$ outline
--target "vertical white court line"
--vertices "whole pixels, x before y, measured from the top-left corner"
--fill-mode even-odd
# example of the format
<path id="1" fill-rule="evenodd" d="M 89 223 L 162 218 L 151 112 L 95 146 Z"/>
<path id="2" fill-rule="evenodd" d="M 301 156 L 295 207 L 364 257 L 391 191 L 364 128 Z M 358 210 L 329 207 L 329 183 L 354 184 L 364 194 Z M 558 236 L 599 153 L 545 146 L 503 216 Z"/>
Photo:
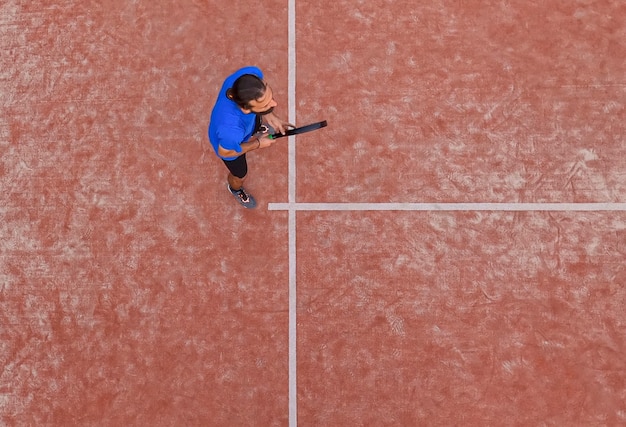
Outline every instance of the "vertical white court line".
<path id="1" fill-rule="evenodd" d="M 295 14 L 295 0 L 289 0 L 288 11 L 288 121 L 293 124 L 296 122 L 296 101 L 295 97 L 296 85 L 296 42 L 295 23 L 296 19 Z M 289 203 L 296 203 L 296 157 L 295 152 L 296 148 L 294 136 L 288 136 L 288 199 Z"/>
<path id="2" fill-rule="evenodd" d="M 288 345 L 289 351 L 289 362 L 288 375 L 289 389 L 288 393 L 289 407 L 289 427 L 297 427 L 297 358 L 296 351 L 297 347 L 296 298 L 296 211 L 290 208 L 288 216 L 289 266 L 288 280 L 289 284 L 288 296 L 289 302 L 289 341 Z M 288 122 L 296 124 L 296 96 L 296 19 L 295 0 L 289 0 L 288 8 Z M 295 136 L 288 136 L 288 204 L 296 204 L 296 151 Z"/>
<path id="3" fill-rule="evenodd" d="M 297 361 L 296 348 L 297 348 L 296 297 L 296 210 L 290 210 L 288 215 L 289 227 L 289 427 L 297 427 Z"/>

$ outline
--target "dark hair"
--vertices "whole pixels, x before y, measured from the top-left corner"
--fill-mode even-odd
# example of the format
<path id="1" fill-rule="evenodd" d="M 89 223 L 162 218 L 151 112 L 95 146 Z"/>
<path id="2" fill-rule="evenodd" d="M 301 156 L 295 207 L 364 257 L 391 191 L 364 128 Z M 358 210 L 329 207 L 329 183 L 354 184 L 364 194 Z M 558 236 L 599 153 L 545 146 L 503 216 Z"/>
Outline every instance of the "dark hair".
<path id="1" fill-rule="evenodd" d="M 228 89 L 226 93 L 228 98 L 235 102 L 242 108 L 250 108 L 249 102 L 263 97 L 265 93 L 266 87 L 265 83 L 257 76 L 252 74 L 244 74 L 235 80 L 233 87 Z"/>

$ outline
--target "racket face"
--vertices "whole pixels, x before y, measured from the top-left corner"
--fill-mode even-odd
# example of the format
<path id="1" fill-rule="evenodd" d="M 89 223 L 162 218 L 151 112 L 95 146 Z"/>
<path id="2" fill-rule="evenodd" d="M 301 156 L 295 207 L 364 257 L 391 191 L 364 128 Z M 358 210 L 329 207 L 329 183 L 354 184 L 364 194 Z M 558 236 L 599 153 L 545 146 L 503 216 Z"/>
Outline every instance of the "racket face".
<path id="1" fill-rule="evenodd" d="M 291 135 L 295 135 L 304 133 L 319 129 L 327 126 L 327 121 L 325 120 L 320 122 L 314 123 L 300 127 L 287 130 L 285 134 L 277 134 L 271 135 L 274 139 L 282 137 Z"/>
<path id="2" fill-rule="evenodd" d="M 298 134 L 308 132 L 310 131 L 319 129 L 327 126 L 327 122 L 325 120 L 323 121 L 296 128 L 287 131 L 289 132 L 293 132 L 293 134 Z"/>

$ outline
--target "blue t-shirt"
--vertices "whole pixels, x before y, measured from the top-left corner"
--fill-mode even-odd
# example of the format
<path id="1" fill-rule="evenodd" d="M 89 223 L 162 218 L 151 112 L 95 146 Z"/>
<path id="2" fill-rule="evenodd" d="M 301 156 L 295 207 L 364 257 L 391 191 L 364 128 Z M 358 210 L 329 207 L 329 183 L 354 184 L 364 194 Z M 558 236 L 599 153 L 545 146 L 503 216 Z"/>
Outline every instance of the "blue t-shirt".
<path id="1" fill-rule="evenodd" d="M 227 98 L 226 91 L 231 88 L 237 78 L 245 74 L 254 74 L 263 80 L 263 72 L 257 67 L 246 67 L 237 71 L 226 79 L 220 91 L 211 115 L 208 131 L 209 139 L 216 154 L 220 157 L 226 160 L 234 160 L 238 156 L 230 157 L 223 157 L 218 154 L 218 145 L 227 150 L 233 150 L 239 153 L 243 152 L 240 143 L 248 141 L 254 132 L 256 123 L 256 113 L 244 113 L 235 102 Z"/>

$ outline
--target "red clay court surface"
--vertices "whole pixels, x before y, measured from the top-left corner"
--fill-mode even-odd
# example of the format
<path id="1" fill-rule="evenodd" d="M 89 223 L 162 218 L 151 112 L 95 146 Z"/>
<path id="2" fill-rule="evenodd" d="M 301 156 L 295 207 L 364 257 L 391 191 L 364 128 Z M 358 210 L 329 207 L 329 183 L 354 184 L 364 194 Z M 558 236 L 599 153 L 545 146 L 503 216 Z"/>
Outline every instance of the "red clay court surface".
<path id="1" fill-rule="evenodd" d="M 0 153 L 0 426 L 626 426 L 626 3 L 620 0 L 497 1 L 493 0 L 260 2 L 39 1 L 5 0 L 0 5 Z M 243 210 L 226 190 L 225 169 L 209 148 L 205 130 L 215 97 L 225 75 L 244 65 L 260 65 L 276 94 L 280 114 L 300 125 L 327 118 L 329 127 L 250 154 L 249 189 L 260 203 L 256 211 Z"/>

